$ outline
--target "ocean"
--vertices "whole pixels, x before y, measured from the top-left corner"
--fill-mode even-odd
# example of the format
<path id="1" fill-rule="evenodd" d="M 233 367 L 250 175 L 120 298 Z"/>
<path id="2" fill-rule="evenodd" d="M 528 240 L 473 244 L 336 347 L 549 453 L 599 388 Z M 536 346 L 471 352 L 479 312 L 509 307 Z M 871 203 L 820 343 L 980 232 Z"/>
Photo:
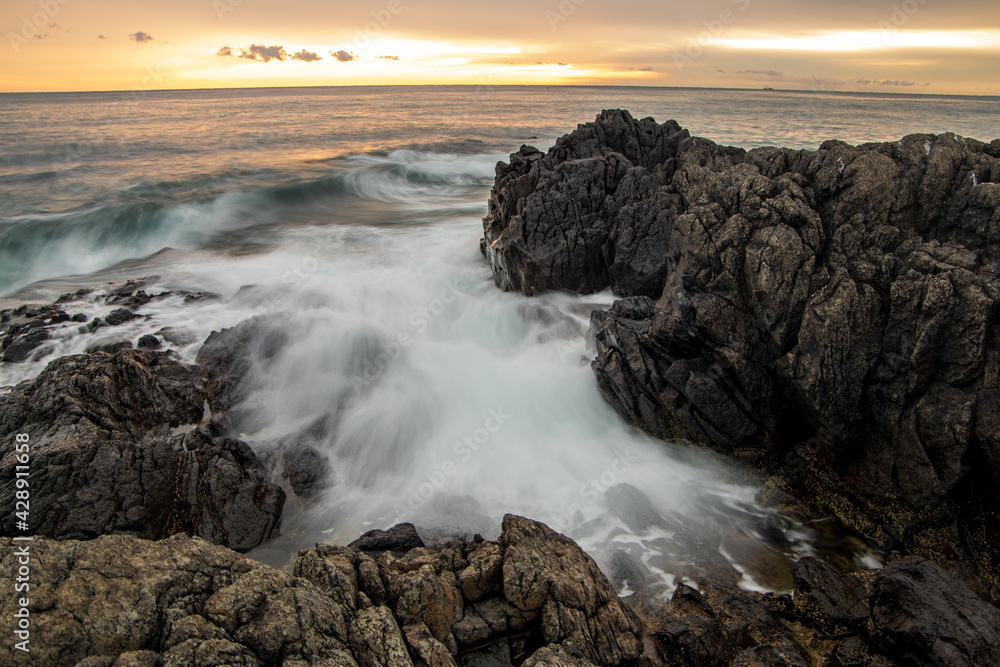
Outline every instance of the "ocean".
<path id="1" fill-rule="evenodd" d="M 692 556 L 704 551 L 733 564 L 747 589 L 788 590 L 788 562 L 830 548 L 862 564 L 875 562 L 868 547 L 757 505 L 758 480 L 749 479 L 717 456 L 680 444 L 654 441 L 625 424 L 602 400 L 589 367 L 588 313 L 615 300 L 611 293 L 582 296 L 552 293 L 530 298 L 498 291 L 478 247 L 495 164 L 524 143 L 543 149 L 605 108 L 627 107 L 635 116 L 677 121 L 697 136 L 747 148 L 771 144 L 810 150 L 829 138 L 858 143 L 949 131 L 988 142 L 1000 135 L 999 98 L 691 89 L 472 86 L 270 89 L 0 95 L 0 306 L 49 301 L 78 288 L 153 275 L 152 288 L 216 292 L 222 299 L 185 305 L 181 298 L 153 301 L 132 321 L 109 333 L 83 334 L 70 326 L 28 363 L 0 365 L 0 388 L 31 378 L 55 357 L 81 352 L 99 335 L 141 335 L 169 327 L 186 334 L 173 349 L 190 362 L 209 333 L 259 315 L 270 316 L 291 342 L 254 370 L 254 391 L 235 416 L 241 435 L 262 455 L 282 439 L 301 437 L 319 422 L 335 425 L 316 444 L 332 463 L 328 489 L 308 500 L 289 499 L 280 536 L 251 555 L 279 566 L 314 541 L 346 543 L 365 530 L 411 520 L 426 537 L 479 534 L 495 538 L 505 511 L 531 516 L 578 540 L 625 592 L 641 585 L 668 591 L 690 571 Z M 94 318 L 111 309 L 84 300 L 68 309 Z"/>

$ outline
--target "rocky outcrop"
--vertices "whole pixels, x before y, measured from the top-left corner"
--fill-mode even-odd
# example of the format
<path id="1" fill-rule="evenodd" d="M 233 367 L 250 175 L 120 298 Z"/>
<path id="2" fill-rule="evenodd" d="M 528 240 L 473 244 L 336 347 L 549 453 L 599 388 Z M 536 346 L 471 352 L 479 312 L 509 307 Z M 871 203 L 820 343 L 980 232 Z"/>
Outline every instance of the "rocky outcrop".
<path id="1" fill-rule="evenodd" d="M 1000 575 L 1000 467 L 1000 139 L 989 144 L 950 135 L 913 135 L 896 142 L 855 147 L 831 140 L 812 152 L 767 147 L 744 152 L 691 136 L 674 122 L 636 121 L 625 111 L 608 111 L 559 141 L 545 155 L 526 146 L 498 167 L 481 244 L 499 286 L 531 294 L 547 288 L 591 292 L 609 287 L 625 299 L 591 317 L 597 356 L 592 365 L 603 395 L 626 420 L 661 438 L 690 440 L 779 472 L 779 485 L 800 491 L 885 547 L 912 550 L 938 559 L 969 558 L 983 574 Z"/>
<path id="2" fill-rule="evenodd" d="M 117 534 L 83 542 L 38 538 L 31 545 L 31 652 L 36 664 L 109 666 L 115 664 L 184 665 L 378 666 L 483 664 L 632 665 L 642 652 L 641 628 L 636 618 L 612 592 L 609 582 L 576 544 L 535 521 L 508 516 L 500 542 L 453 542 L 437 548 L 420 547 L 377 553 L 327 545 L 300 552 L 291 575 L 247 559 L 231 551 L 182 534 L 154 542 Z M 3 568 L 14 568 L 13 541 L 0 537 Z M 16 602 L 12 595 L 0 597 L 0 615 L 11 619 Z M 0 662 L 13 664 L 16 655 L 11 641 L 0 646 Z M 409 534 L 406 527 L 385 534 Z"/>
<path id="3" fill-rule="evenodd" d="M 894 562 L 881 571 L 846 574 L 815 558 L 805 558 L 797 565 L 794 598 L 707 586 L 698 591 L 681 583 L 665 609 L 643 600 L 638 607 L 660 655 L 666 665 L 719 666 L 758 664 L 811 666 L 872 665 L 936 665 L 952 667 L 997 664 L 1000 639 L 997 634 L 1000 611 L 967 585 L 960 576 L 921 558 L 909 557 Z"/>
<path id="4" fill-rule="evenodd" d="M 875 577 L 872 588 L 871 608 L 874 634 L 886 652 L 897 657 L 900 664 L 937 664 L 957 667 L 1000 664 L 1000 611 L 982 599 L 962 578 L 920 558 L 907 558 L 889 565 Z"/>
<path id="5" fill-rule="evenodd" d="M 50 363 L 36 379 L 22 383 L 0 398 L 0 497 L 3 506 L 0 527 L 3 535 L 17 535 L 15 509 L 15 468 L 20 462 L 14 449 L 15 433 L 30 437 L 30 528 L 34 534 L 67 539 L 86 539 L 117 531 L 156 539 L 183 531 L 244 552 L 268 539 L 276 530 L 285 494 L 268 480 L 266 471 L 246 443 L 228 438 L 209 421 L 202 425 L 205 396 L 200 369 L 179 363 L 168 353 L 125 350 L 113 354 L 101 353 L 63 357 Z"/>
<path id="6" fill-rule="evenodd" d="M 530 519 L 507 515 L 499 541 L 476 540 L 401 549 L 401 540 L 386 541 L 382 553 L 328 544 L 300 551 L 290 572 L 282 572 L 205 541 L 182 534 L 154 542 L 118 534 L 84 541 L 37 538 L 27 544 L 0 537 L 1 568 L 14 572 L 27 548 L 30 588 L 27 592 L 32 664 L 107 667 L 114 665 L 201 666 L 372 667 L 510 665 L 577 667 L 645 664 L 679 666 L 814 665 L 937 665 L 959 667 L 995 664 L 998 659 L 1000 613 L 958 575 L 921 558 L 904 558 L 877 572 L 845 574 L 817 559 L 804 559 L 797 570 L 794 596 L 748 592 L 732 587 L 678 585 L 670 602 L 636 593 L 627 601 L 614 597 L 610 583 L 573 541 Z M 16 596 L 0 596 L 0 616 L 11 618 L 21 605 Z M 13 641 L 0 644 L 0 664 L 14 664 L 18 655 Z M 405 525 L 381 535 L 409 535 Z"/>

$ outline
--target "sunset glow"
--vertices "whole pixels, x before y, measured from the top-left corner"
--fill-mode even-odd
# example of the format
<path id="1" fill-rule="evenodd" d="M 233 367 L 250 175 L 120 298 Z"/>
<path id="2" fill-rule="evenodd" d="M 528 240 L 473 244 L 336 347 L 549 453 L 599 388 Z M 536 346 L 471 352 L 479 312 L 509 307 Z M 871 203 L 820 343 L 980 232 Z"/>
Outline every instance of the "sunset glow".
<path id="1" fill-rule="evenodd" d="M 917 0 L 902 5 L 870 3 L 844 8 L 825 3 L 787 0 L 719 0 L 703 5 L 624 0 L 511 1 L 502 9 L 448 1 L 416 4 L 409 0 L 376 0 L 358 3 L 299 1 L 279 6 L 246 0 L 179 0 L 168 7 L 111 0 L 11 0 L 0 9 L 0 91 L 118 90 L 268 86 L 395 84 L 594 84 L 807 89 L 978 94 L 1000 94 L 1000 28 L 1000 8 L 1000 3 L 963 0 L 943 6 Z"/>

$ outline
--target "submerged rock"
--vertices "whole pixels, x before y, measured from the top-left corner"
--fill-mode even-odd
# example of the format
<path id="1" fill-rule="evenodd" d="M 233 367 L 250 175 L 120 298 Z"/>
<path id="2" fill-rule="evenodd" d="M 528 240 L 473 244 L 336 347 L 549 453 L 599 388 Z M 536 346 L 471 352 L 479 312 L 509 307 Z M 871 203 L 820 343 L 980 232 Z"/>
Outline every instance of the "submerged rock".
<path id="1" fill-rule="evenodd" d="M 212 332 L 199 351 L 196 361 L 204 370 L 209 380 L 206 390 L 212 410 L 229 410 L 235 407 L 249 396 L 254 387 L 252 373 L 255 364 L 273 358 L 289 340 L 287 331 L 267 317 L 260 316 L 245 321 L 234 327 Z"/>
<path id="2" fill-rule="evenodd" d="M 33 306 L 26 305 L 0 312 L 0 325 L 5 326 L 0 338 L 0 361 L 11 363 L 27 361 L 50 339 L 52 330 L 70 326 L 66 323 L 77 321 L 56 304 Z"/>
<path id="3" fill-rule="evenodd" d="M 554 288 L 589 293 L 610 287 L 626 299 L 592 315 L 591 333 L 598 351 L 592 366 L 605 399 L 628 421 L 659 437 L 688 440 L 781 472 L 781 481 L 889 549 L 908 549 L 939 558 L 964 558 L 1000 583 L 1000 492 L 995 465 L 1000 453 L 1000 146 L 951 135 L 911 135 L 898 142 L 852 146 L 831 140 L 812 152 L 767 147 L 746 151 L 694 137 L 673 122 L 636 121 L 625 111 L 604 111 L 595 121 L 558 140 L 546 155 L 526 146 L 498 167 L 481 244 L 499 287 L 531 294 Z"/>

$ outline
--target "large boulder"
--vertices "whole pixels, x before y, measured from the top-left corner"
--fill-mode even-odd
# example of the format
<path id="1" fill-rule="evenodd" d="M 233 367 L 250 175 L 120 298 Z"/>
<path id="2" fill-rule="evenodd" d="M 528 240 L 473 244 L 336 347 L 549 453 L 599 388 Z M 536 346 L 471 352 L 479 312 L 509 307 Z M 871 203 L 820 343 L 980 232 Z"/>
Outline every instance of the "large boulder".
<path id="1" fill-rule="evenodd" d="M 51 362 L 36 379 L 24 382 L 0 398 L 0 500 L 3 504 L 0 526 L 2 535 L 23 535 L 15 512 L 16 466 L 23 465 L 15 448 L 15 434 L 25 434 L 29 440 L 30 533 L 65 539 L 87 539 L 117 531 L 155 539 L 183 531 L 244 552 L 269 539 L 276 532 L 285 494 L 268 480 L 267 472 L 246 443 L 221 436 L 210 424 L 198 426 L 203 417 L 204 381 L 197 367 L 185 366 L 167 353 L 124 350 L 113 354 L 101 353 L 64 357 Z"/>
<path id="2" fill-rule="evenodd" d="M 520 517 L 509 515 L 504 518 L 500 543 L 503 550 L 503 592 L 506 599 L 523 612 L 540 615 L 542 634 L 548 643 L 573 645 L 589 662 L 604 665 L 624 664 L 639 657 L 643 650 L 640 624 L 632 611 L 619 600 L 610 583 L 601 573 L 594 561 L 571 540 L 557 533 L 544 524 Z"/>
<path id="3" fill-rule="evenodd" d="M 911 557 L 891 563 L 874 578 L 871 597 L 872 623 L 875 636 L 887 654 L 901 664 L 931 664 L 952 667 L 969 667 L 1000 664 L 1000 610 L 983 599 L 960 577 L 925 559 Z"/>
<path id="4" fill-rule="evenodd" d="M 830 140 L 814 152 L 762 147 L 748 152 L 691 136 L 674 122 L 636 121 L 625 111 L 604 111 L 597 120 L 560 139 L 546 155 L 526 146 L 498 167 L 481 245 L 500 287 L 532 294 L 549 288 L 591 292 L 611 287 L 624 300 L 592 316 L 591 334 L 598 352 L 592 366 L 605 398 L 626 420 L 663 439 L 685 439 L 778 471 L 785 487 L 799 490 L 880 544 L 942 558 L 969 558 L 984 573 L 1000 574 L 1000 494 L 994 463 L 1000 458 L 997 407 L 1000 391 L 1000 140 L 988 144 L 952 135 L 911 135 L 897 142 L 856 146 Z"/>

